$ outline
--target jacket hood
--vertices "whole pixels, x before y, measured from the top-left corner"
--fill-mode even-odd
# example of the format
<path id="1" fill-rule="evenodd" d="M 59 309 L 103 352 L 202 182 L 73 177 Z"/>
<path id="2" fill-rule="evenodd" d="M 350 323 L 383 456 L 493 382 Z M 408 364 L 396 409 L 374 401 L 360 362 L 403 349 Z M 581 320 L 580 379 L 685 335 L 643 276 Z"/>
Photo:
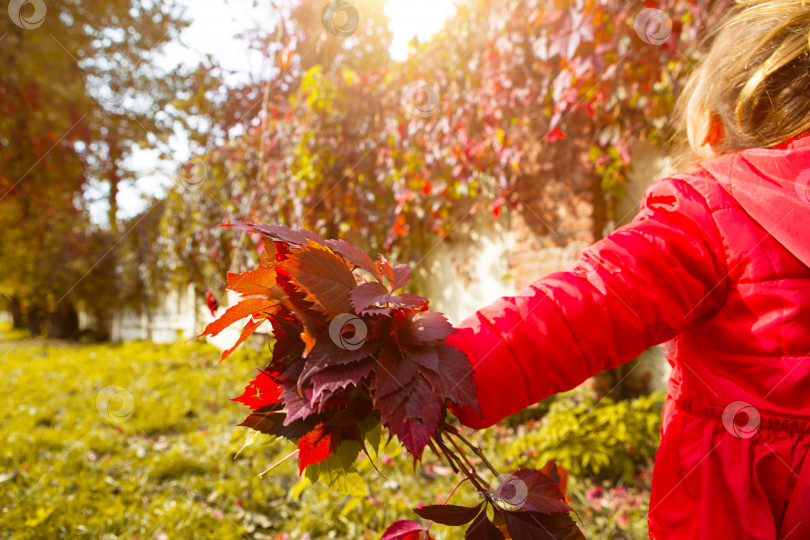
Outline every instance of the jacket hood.
<path id="1" fill-rule="evenodd" d="M 806 265 L 810 267 L 810 132 L 770 149 L 748 149 L 700 162 L 699 166 L 706 170 L 742 207 L 757 223 Z"/>

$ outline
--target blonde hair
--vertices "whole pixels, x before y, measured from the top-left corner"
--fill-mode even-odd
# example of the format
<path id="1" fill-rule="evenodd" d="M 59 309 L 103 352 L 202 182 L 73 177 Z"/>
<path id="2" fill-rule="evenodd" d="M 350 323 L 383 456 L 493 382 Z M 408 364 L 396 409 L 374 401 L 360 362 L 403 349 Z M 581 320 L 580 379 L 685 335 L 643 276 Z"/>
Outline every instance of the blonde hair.
<path id="1" fill-rule="evenodd" d="M 706 130 L 707 119 L 716 114 L 722 122 L 722 136 L 711 148 L 716 155 L 755 147 L 766 148 L 775 146 L 793 137 L 810 131 L 810 0 L 776 0 L 766 1 L 738 0 L 700 45 L 700 58 L 677 102 L 678 139 L 683 142 L 689 140 L 689 147 L 680 149 L 692 155 L 681 158 L 686 162 L 698 155 Z M 696 122 L 700 117 L 705 121 L 699 127 Z"/>

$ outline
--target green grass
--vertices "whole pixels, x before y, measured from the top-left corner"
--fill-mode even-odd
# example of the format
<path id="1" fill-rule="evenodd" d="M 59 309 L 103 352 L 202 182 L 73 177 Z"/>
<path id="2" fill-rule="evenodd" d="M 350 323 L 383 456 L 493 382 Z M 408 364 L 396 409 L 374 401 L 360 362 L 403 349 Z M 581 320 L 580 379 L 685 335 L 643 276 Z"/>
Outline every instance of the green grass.
<path id="1" fill-rule="evenodd" d="M 291 450 L 290 444 L 280 441 L 243 447 L 248 431 L 235 426 L 247 415 L 242 405 L 228 400 L 240 393 L 264 357 L 258 352 L 238 353 L 214 369 L 220 353 L 210 345 L 196 344 L 157 345 L 143 342 L 120 344 L 80 345 L 25 339 L 20 334 L 0 333 L 0 404 L 2 408 L 2 443 L 0 447 L 0 535 L 4 538 L 254 538 L 258 539 L 341 538 L 377 539 L 386 526 L 400 519 L 416 519 L 409 509 L 419 503 L 442 502 L 458 480 L 450 471 L 430 462 L 414 471 L 411 461 L 394 442 L 376 462 L 384 478 L 365 460 L 359 465 L 369 493 L 362 496 L 339 495 L 321 484 L 311 486 L 299 479 L 296 460 L 287 461 L 263 478 L 258 474 Z M 594 486 L 586 479 L 572 486 L 573 503 L 587 518 L 588 538 L 614 538 L 614 532 L 593 529 L 617 526 L 616 532 L 629 530 L 607 521 L 616 508 L 585 512 L 585 489 Z M 503 427 L 472 435 L 491 456 L 500 456 L 515 438 L 513 429 Z M 458 532 L 434 525 L 430 533 L 438 539 L 462 537 Z M 124 389 L 106 404 L 98 402 L 100 393 L 110 385 Z M 478 502 L 475 494 L 462 488 L 452 500 L 458 504 Z M 644 538 L 647 530 L 642 525 L 624 537 Z"/>

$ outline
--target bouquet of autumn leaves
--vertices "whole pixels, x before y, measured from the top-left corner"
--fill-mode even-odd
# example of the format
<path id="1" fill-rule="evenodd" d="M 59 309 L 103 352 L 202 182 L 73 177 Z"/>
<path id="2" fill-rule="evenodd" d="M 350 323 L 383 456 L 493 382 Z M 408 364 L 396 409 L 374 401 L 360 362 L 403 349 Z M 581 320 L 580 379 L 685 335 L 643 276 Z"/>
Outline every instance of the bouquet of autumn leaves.
<path id="1" fill-rule="evenodd" d="M 228 288 L 244 298 L 205 328 L 202 335 L 214 336 L 237 321 L 249 318 L 235 345 L 222 353 L 223 360 L 267 321 L 276 339 L 269 362 L 237 399 L 252 410 L 241 426 L 296 442 L 300 472 L 312 478 L 346 478 L 357 472 L 353 464 L 369 446 L 378 447 L 382 425 L 419 461 L 428 447 L 457 473 L 463 473 L 482 495 L 484 501 L 472 508 L 449 505 L 433 505 L 414 509 L 423 518 L 447 525 L 460 526 L 471 522 L 465 537 L 474 539 L 515 538 L 582 538 L 570 515 L 557 470 L 552 466 L 543 472 L 526 468 L 500 477 L 481 452 L 448 422 L 448 405 L 465 406 L 478 410 L 472 366 L 464 353 L 443 341 L 455 330 L 442 314 L 428 310 L 428 300 L 415 294 L 398 292 L 409 282 L 410 270 L 406 265 L 392 266 L 382 255 L 376 260 L 344 240 L 326 240 L 309 231 L 282 226 L 235 222 L 228 226 L 261 236 L 263 251 L 259 267 L 242 274 L 227 274 Z M 383 536 L 383 540 L 429 539 L 428 529 L 405 519 L 392 525 Z M 465 445 L 498 479 L 491 490 L 465 453 Z M 487 516 L 487 507 L 494 508 L 495 523 Z"/>

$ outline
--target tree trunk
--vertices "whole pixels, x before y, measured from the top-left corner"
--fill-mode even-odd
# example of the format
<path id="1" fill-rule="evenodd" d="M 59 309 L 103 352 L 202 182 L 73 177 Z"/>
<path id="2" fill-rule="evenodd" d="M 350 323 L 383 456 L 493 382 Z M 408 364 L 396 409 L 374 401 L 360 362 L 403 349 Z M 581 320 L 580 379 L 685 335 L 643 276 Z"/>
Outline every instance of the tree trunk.
<path id="1" fill-rule="evenodd" d="M 49 314 L 51 325 L 51 337 L 58 339 L 76 341 L 79 337 L 79 320 L 78 315 L 72 303 L 67 303 L 63 302 L 57 310 Z"/>
<path id="2" fill-rule="evenodd" d="M 41 306 L 33 305 L 29 309 L 26 319 L 28 331 L 31 336 L 38 336 L 42 334 L 43 328 L 44 316 L 47 312 Z"/>
<path id="3" fill-rule="evenodd" d="M 121 152 L 117 139 L 112 135 L 108 140 L 108 144 L 110 173 L 109 178 L 110 185 L 108 218 L 109 222 L 110 230 L 114 233 L 118 232 L 117 210 L 118 212 L 117 196 L 119 192 L 119 186 L 121 179 L 121 172 L 119 166 L 119 161 L 121 156 Z"/>
<path id="4" fill-rule="evenodd" d="M 24 314 L 22 310 L 22 303 L 18 297 L 11 298 L 10 307 L 12 319 L 12 326 L 14 330 L 18 330 L 26 328 L 26 323 Z"/>

